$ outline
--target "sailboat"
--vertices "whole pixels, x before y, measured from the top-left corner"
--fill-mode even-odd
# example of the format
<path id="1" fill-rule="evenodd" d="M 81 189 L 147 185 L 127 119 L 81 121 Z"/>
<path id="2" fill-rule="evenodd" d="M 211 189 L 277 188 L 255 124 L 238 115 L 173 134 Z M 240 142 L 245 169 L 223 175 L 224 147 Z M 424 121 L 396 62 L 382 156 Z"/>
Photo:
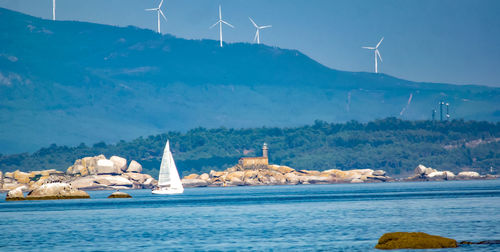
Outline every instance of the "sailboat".
<path id="1" fill-rule="evenodd" d="M 172 154 L 170 150 L 169 141 L 167 140 L 164 150 L 160 168 L 158 184 L 158 187 L 152 190 L 152 194 L 179 194 L 183 193 L 184 189 L 177 170 Z"/>

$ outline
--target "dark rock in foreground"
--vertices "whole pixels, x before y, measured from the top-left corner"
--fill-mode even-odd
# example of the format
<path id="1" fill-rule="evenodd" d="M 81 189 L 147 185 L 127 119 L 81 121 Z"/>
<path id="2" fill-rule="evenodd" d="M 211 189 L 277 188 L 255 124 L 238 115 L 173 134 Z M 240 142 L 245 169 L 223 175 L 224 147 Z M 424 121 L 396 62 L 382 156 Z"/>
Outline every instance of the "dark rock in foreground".
<path id="1" fill-rule="evenodd" d="M 127 193 L 123 192 L 116 191 L 117 192 L 114 192 L 110 195 L 106 198 L 132 198 L 132 196 Z"/>
<path id="2" fill-rule="evenodd" d="M 425 249 L 448 248 L 456 248 L 457 244 L 456 240 L 439 236 L 431 235 L 421 232 L 395 232 L 384 234 L 379 240 L 375 248 L 380 249 Z"/>
<path id="3" fill-rule="evenodd" d="M 500 240 L 488 240 L 484 241 L 476 242 L 464 241 L 460 242 L 461 245 L 466 244 L 466 245 L 475 244 L 500 244 Z"/>

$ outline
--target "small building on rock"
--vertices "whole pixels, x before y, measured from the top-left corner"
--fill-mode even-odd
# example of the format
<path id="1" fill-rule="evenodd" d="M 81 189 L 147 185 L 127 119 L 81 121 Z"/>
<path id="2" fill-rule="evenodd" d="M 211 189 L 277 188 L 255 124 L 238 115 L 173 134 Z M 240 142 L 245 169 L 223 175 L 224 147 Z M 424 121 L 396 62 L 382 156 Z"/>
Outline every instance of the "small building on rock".
<path id="1" fill-rule="evenodd" d="M 268 159 L 268 147 L 266 143 L 264 143 L 262 149 L 262 157 L 244 157 L 240 158 L 238 164 L 244 167 L 253 166 L 258 166 L 263 165 L 267 166 L 269 164 Z"/>

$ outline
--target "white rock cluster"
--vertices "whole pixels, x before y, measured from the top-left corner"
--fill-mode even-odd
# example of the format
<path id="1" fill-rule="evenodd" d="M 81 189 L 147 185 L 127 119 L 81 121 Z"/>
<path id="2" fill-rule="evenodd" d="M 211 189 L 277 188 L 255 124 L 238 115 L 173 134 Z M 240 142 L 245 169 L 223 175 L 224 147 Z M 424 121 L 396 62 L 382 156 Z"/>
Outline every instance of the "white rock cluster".
<path id="1" fill-rule="evenodd" d="M 137 161 L 132 160 L 128 166 L 125 158 L 117 156 L 113 156 L 108 159 L 103 155 L 99 155 L 94 157 L 86 157 L 75 161 L 74 165 L 69 167 L 66 173 L 75 177 L 69 183 L 76 188 L 87 190 L 114 189 L 130 189 L 151 188 L 158 182 L 147 174 L 142 174 L 142 167 Z"/>
<path id="2" fill-rule="evenodd" d="M 488 176 L 481 176 L 479 173 L 470 171 L 463 171 L 456 175 L 450 171 L 439 171 L 435 169 L 419 164 L 414 171 L 414 176 L 408 178 L 407 180 L 425 181 L 428 180 L 457 180 L 480 179 L 484 179 L 491 178 Z"/>

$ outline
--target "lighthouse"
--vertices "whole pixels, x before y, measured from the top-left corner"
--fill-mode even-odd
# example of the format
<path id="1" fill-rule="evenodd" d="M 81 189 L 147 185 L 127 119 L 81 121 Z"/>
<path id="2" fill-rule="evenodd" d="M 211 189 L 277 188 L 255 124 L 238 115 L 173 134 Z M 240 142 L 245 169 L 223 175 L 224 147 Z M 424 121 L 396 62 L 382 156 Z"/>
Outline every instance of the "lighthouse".
<path id="1" fill-rule="evenodd" d="M 264 158 L 268 158 L 268 147 L 266 143 L 264 143 L 262 149 L 262 155 Z"/>
<path id="2" fill-rule="evenodd" d="M 262 147 L 262 156 L 260 157 L 243 157 L 239 159 L 239 165 L 241 165 L 243 167 L 250 167 L 250 168 L 258 166 L 266 166 L 269 164 L 268 161 L 268 147 L 266 143 L 264 143 Z"/>

